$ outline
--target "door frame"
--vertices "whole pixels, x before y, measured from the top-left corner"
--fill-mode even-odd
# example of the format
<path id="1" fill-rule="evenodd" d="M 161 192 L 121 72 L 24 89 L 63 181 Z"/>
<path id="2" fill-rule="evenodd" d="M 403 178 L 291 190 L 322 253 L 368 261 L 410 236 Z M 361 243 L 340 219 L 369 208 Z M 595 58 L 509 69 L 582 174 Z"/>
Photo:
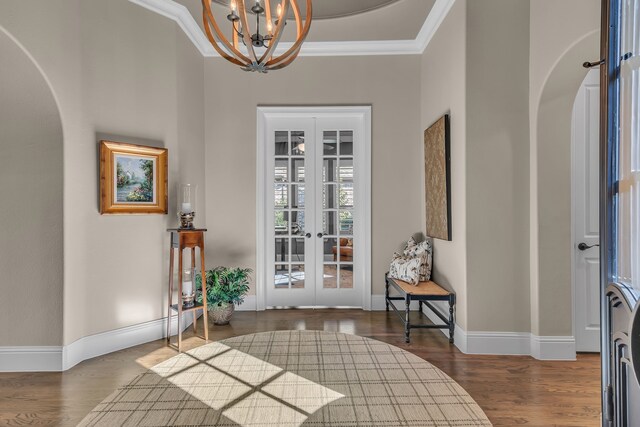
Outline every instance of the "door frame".
<path id="1" fill-rule="evenodd" d="M 266 241 L 267 223 L 267 195 L 271 194 L 269 185 L 264 178 L 267 171 L 267 165 L 266 146 L 268 139 L 266 132 L 268 119 L 279 117 L 303 117 L 307 118 L 332 117 L 354 117 L 362 120 L 363 126 L 361 133 L 364 137 L 361 143 L 361 156 L 354 159 L 354 166 L 359 172 L 359 182 L 355 188 L 362 195 L 360 205 L 355 208 L 363 222 L 361 229 L 361 235 L 357 237 L 363 247 L 362 259 L 363 265 L 360 279 L 362 283 L 362 310 L 371 311 L 371 158 L 371 141 L 372 137 L 371 124 L 372 107 L 368 105 L 352 106 L 259 106 L 257 108 L 257 125 L 256 192 L 256 311 L 262 311 L 266 309 L 267 265 Z"/>

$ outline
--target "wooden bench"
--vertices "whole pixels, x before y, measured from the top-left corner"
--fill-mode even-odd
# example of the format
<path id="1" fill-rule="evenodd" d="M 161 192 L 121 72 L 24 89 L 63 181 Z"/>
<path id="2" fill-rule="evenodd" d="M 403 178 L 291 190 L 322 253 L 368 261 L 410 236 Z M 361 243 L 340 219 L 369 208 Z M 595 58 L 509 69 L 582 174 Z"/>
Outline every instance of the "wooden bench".
<path id="1" fill-rule="evenodd" d="M 449 342 L 454 343 L 454 330 L 455 326 L 454 317 L 455 294 L 446 290 L 434 282 L 430 281 L 426 282 L 420 282 L 415 286 L 397 279 L 391 278 L 385 273 L 385 297 L 386 311 L 389 311 L 390 305 L 398 315 L 404 324 L 405 328 L 405 342 L 410 343 L 410 330 L 414 328 L 424 328 L 449 329 Z M 423 303 L 445 324 L 412 324 L 409 317 L 410 311 L 410 305 L 412 301 L 419 301 L 419 313 L 423 313 L 422 307 Z M 449 315 L 448 319 L 436 308 L 429 301 L 449 301 Z M 391 301 L 404 300 L 406 307 L 403 314 Z M 391 297 L 389 293 L 390 286 L 400 293 L 402 296 Z"/>

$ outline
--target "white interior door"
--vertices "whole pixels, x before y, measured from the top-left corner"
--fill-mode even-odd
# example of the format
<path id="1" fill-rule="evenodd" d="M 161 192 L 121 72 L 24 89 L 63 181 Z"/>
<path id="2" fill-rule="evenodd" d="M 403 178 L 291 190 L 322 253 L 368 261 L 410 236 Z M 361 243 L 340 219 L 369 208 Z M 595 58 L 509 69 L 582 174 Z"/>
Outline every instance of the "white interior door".
<path id="1" fill-rule="evenodd" d="M 600 352 L 600 280 L 599 239 L 599 107 L 600 101 L 599 70 L 590 70 L 579 91 L 574 106 L 573 121 L 574 166 L 573 171 L 574 211 L 574 315 L 576 351 L 593 352 Z"/>
<path id="2" fill-rule="evenodd" d="M 294 120 L 285 118 L 274 118 L 269 121 L 267 127 L 267 154 L 269 165 L 265 182 L 269 183 L 267 205 L 267 250 L 269 286 L 267 294 L 269 307 L 308 306 L 314 305 L 315 291 L 313 282 L 315 263 L 313 256 L 315 241 L 314 230 L 313 178 L 314 172 L 313 151 L 308 150 L 309 142 L 313 140 L 315 127 L 313 118 L 298 118 Z"/>
<path id="3" fill-rule="evenodd" d="M 307 113 L 303 110 L 265 114 L 259 127 L 264 134 L 258 142 L 265 145 L 261 151 L 259 144 L 259 163 L 264 165 L 263 176 L 258 176 L 258 191 L 264 191 L 264 210 L 258 214 L 265 219 L 262 232 L 259 221 L 258 240 L 263 242 L 262 254 L 258 254 L 259 283 L 258 290 L 264 286 L 265 308 L 292 307 L 366 307 L 364 293 L 371 288 L 366 286 L 370 261 L 367 232 L 369 201 L 365 193 L 369 187 L 369 177 L 365 161 L 367 157 L 365 121 L 362 115 L 329 113 Z"/>
<path id="4" fill-rule="evenodd" d="M 360 155 L 358 141 L 362 140 L 361 128 L 355 118 L 328 117 L 316 119 L 316 139 L 317 143 L 315 148 L 317 189 L 316 196 L 317 211 L 316 226 L 318 240 L 316 246 L 316 305 L 333 307 L 342 306 L 362 306 L 362 291 L 358 281 L 354 279 L 355 268 L 361 268 L 362 263 L 358 256 L 358 252 L 363 246 L 357 237 L 359 233 L 360 222 L 358 206 L 361 198 L 357 186 L 360 177 L 356 173 L 356 162 Z"/>

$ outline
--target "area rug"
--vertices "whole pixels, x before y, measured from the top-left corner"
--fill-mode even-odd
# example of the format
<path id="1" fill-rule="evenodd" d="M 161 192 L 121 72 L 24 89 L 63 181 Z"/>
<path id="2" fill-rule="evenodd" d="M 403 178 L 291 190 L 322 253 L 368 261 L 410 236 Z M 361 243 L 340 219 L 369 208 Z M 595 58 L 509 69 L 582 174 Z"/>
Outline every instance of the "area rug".
<path id="1" fill-rule="evenodd" d="M 81 422 L 80 426 L 244 426 L 287 427 L 310 426 L 492 426 L 485 414 L 463 388 L 441 371 L 421 358 L 396 347 L 374 340 L 352 335 L 320 331 L 276 331 L 236 337 L 205 345 L 160 363 L 110 395 Z"/>

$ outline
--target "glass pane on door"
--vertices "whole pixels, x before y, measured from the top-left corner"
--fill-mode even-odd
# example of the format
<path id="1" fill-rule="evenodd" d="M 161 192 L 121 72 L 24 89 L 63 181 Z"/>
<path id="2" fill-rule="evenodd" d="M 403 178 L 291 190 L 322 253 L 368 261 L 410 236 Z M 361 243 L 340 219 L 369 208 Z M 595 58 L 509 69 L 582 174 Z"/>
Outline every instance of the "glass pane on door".
<path id="1" fill-rule="evenodd" d="M 305 178 L 306 173 L 305 160 L 305 131 L 299 130 L 277 130 L 275 134 L 274 161 L 274 192 L 273 196 L 274 218 L 274 281 L 273 285 L 275 289 L 304 289 L 306 285 L 304 264 L 306 260 L 305 235 Z"/>
<path id="2" fill-rule="evenodd" d="M 322 175 L 322 230 L 324 237 L 322 248 L 323 276 L 322 289 L 353 289 L 353 260 L 355 248 L 353 244 L 354 228 L 354 211 L 355 207 L 354 188 L 354 130 L 338 130 L 323 130 L 322 135 L 323 140 Z"/>

